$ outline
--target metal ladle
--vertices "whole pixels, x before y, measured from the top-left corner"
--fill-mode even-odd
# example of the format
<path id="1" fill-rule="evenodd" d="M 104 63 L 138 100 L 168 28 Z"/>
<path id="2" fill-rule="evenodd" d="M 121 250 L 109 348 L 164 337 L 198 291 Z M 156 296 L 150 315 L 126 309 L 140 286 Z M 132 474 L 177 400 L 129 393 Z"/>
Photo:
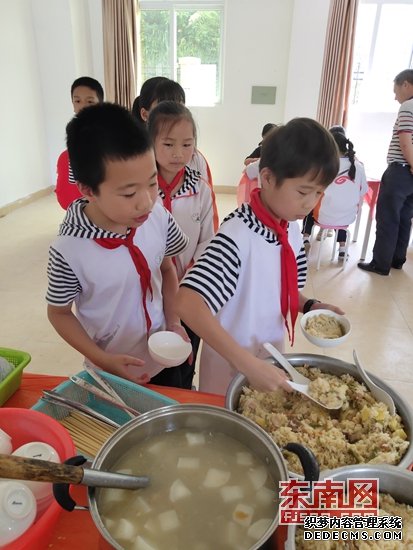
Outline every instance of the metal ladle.
<path id="1" fill-rule="evenodd" d="M 384 390 L 375 384 L 368 375 L 364 369 L 361 365 L 359 361 L 355 350 L 353 350 L 353 355 L 354 363 L 356 367 L 361 378 L 372 394 L 377 400 L 382 402 L 388 407 L 389 411 L 392 416 L 396 414 L 396 410 L 394 402 L 391 396 Z"/>
<path id="2" fill-rule="evenodd" d="M 329 410 L 337 410 L 341 408 L 343 403 L 341 403 L 337 406 L 328 406 L 312 396 L 309 390 L 309 385 L 311 380 L 299 373 L 287 360 L 279 351 L 279 350 L 269 343 L 264 343 L 263 346 L 266 349 L 282 368 L 286 370 L 291 377 L 293 381 L 287 381 L 291 388 L 301 393 L 322 407 Z"/>
<path id="3" fill-rule="evenodd" d="M 57 464 L 52 462 L 29 458 L 14 456 L 0 454 L 0 478 L 61 483 L 98 487 L 128 489 L 137 489 L 147 487 L 150 483 L 149 477 L 145 476 L 133 476 L 124 474 L 108 472 L 65 464 Z"/>

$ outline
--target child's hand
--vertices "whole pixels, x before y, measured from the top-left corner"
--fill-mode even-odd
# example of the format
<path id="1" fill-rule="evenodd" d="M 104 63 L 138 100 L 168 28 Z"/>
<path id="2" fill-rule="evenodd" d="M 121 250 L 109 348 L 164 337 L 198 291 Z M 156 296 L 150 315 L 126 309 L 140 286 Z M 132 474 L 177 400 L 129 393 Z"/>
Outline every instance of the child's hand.
<path id="1" fill-rule="evenodd" d="M 187 334 L 186 331 L 183 326 L 179 323 L 174 323 L 168 326 L 167 325 L 167 330 L 169 330 L 176 333 L 181 336 L 184 340 L 185 341 L 190 343 L 190 339 Z M 192 351 L 190 355 L 188 358 L 188 362 L 191 366 L 192 365 L 193 359 L 193 354 Z"/>
<path id="2" fill-rule="evenodd" d="M 145 373 L 143 368 L 145 364 L 143 360 L 127 355 L 120 355 L 107 353 L 104 363 L 100 365 L 106 371 L 118 376 L 139 384 L 146 384 L 150 379 L 149 375 Z"/>
<path id="3" fill-rule="evenodd" d="M 288 392 L 292 392 L 292 389 L 287 382 L 289 379 L 286 373 L 281 369 L 262 359 L 254 358 L 254 360 L 249 362 L 248 369 L 242 371 L 248 379 L 251 386 L 258 391 L 273 391 L 280 388 Z"/>
<path id="4" fill-rule="evenodd" d="M 323 309 L 330 310 L 340 315 L 344 315 L 345 312 L 338 307 L 330 304 L 319 302 L 321 303 L 316 303 L 311 307 L 311 311 L 318 309 Z"/>

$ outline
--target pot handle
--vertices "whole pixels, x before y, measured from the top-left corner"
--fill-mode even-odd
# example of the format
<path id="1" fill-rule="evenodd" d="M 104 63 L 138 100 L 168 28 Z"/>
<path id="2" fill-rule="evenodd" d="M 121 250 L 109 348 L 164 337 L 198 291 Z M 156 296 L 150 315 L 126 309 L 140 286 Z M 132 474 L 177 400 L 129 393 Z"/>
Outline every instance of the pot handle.
<path id="1" fill-rule="evenodd" d="M 314 454 L 311 450 L 304 446 L 298 443 L 289 443 L 282 448 L 297 455 L 299 459 L 303 469 L 304 473 L 304 479 L 311 482 L 319 480 L 320 468 L 318 462 Z"/>
<path id="2" fill-rule="evenodd" d="M 70 490 L 70 485 L 66 483 L 53 483 L 53 494 L 55 499 L 61 507 L 65 510 L 70 512 L 74 510 L 88 510 L 88 507 L 80 506 L 77 505 L 70 495 L 69 488 Z M 64 464 L 79 466 L 83 465 L 87 460 L 84 456 L 78 455 L 65 460 Z"/>

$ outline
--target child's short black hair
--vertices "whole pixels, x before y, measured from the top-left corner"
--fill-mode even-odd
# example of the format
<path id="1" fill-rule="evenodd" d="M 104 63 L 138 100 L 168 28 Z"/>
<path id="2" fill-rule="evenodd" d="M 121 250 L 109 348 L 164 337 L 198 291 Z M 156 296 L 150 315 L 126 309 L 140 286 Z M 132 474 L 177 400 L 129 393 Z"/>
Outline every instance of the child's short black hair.
<path id="1" fill-rule="evenodd" d="M 281 186 L 285 179 L 302 177 L 310 173 L 312 180 L 316 180 L 320 185 L 327 186 L 333 181 L 339 170 L 339 158 L 337 146 L 331 134 L 320 124 L 313 119 L 305 118 L 295 118 L 286 124 L 271 131 L 263 140 L 260 160 L 259 169 L 268 168 L 275 175 L 277 186 Z"/>
<path id="2" fill-rule="evenodd" d="M 267 133 L 268 134 L 273 128 L 277 127 L 277 125 L 273 123 L 267 123 L 263 126 L 262 131 L 261 135 L 263 139 Z"/>
<path id="3" fill-rule="evenodd" d="M 75 89 L 80 86 L 84 86 L 89 88 L 95 91 L 99 101 L 101 104 L 104 100 L 104 92 L 103 88 L 99 82 L 96 79 L 86 76 L 82 77 L 78 77 L 73 83 L 71 87 L 71 98 L 73 98 L 73 94 Z"/>
<path id="4" fill-rule="evenodd" d="M 143 154 L 152 148 L 149 136 L 145 128 L 140 125 L 126 109 L 118 105 L 110 103 L 104 103 L 91 106 L 84 109 L 70 121 L 66 128 L 67 136 L 67 147 L 71 166 L 75 180 L 87 186 L 97 194 L 99 186 L 106 178 L 106 161 L 126 160 Z"/>
<path id="5" fill-rule="evenodd" d="M 157 106 L 153 108 L 149 115 L 148 122 L 148 132 L 153 143 L 161 131 L 165 129 L 168 133 L 176 124 L 182 120 L 187 120 L 192 124 L 195 143 L 196 145 L 197 136 L 196 125 L 190 110 L 184 105 L 175 101 L 161 101 Z"/>

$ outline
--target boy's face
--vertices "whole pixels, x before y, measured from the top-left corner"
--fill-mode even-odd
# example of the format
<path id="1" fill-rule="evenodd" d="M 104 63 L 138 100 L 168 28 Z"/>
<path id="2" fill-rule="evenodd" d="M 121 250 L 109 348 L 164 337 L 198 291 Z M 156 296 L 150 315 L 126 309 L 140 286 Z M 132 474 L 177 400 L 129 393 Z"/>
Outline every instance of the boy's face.
<path id="1" fill-rule="evenodd" d="M 72 98 L 72 102 L 75 114 L 77 114 L 84 108 L 88 106 L 96 104 L 100 102 L 98 97 L 96 91 L 86 86 L 77 86 L 73 91 Z"/>
<path id="2" fill-rule="evenodd" d="M 106 230 L 122 234 L 126 233 L 127 228 L 136 228 L 142 225 L 147 219 L 158 197 L 157 173 L 154 152 L 150 150 L 145 153 L 127 160 L 106 161 L 105 165 L 106 169 L 105 180 L 100 184 L 98 194 L 94 193 L 87 187 L 80 183 L 80 189 L 89 201 L 85 211 L 92 222 Z"/>
<path id="3" fill-rule="evenodd" d="M 279 220 L 293 221 L 299 219 L 303 219 L 315 206 L 324 192 L 325 187 L 310 179 L 310 175 L 294 178 L 286 178 L 280 187 L 276 187 L 276 179 L 273 173 L 267 168 L 263 168 L 260 173 L 262 189 L 261 197 L 268 210 Z"/>
<path id="4" fill-rule="evenodd" d="M 173 176 L 187 164 L 189 163 L 193 155 L 195 142 L 193 125 L 190 120 L 182 119 L 170 128 L 165 130 L 161 129 L 160 133 L 156 136 L 154 146 L 156 159 L 161 173 L 167 175 Z"/>

